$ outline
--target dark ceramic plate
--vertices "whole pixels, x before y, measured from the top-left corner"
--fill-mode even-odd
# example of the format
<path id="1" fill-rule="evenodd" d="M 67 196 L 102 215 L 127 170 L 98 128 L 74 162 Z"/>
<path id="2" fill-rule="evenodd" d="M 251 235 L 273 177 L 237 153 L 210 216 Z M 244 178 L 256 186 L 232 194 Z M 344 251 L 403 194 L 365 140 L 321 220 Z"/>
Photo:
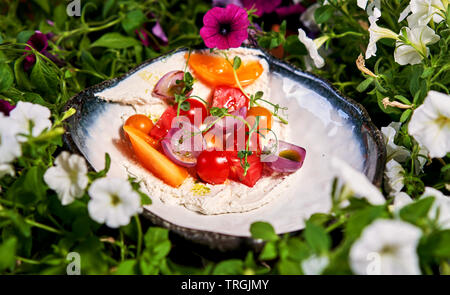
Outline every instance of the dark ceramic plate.
<path id="1" fill-rule="evenodd" d="M 278 233 L 293 233 L 302 229 L 304 225 L 303 221 L 313 213 L 327 211 L 330 206 L 329 190 L 330 179 L 325 177 L 327 170 L 325 164 L 331 156 L 337 156 L 365 174 L 377 187 L 381 184 L 385 159 L 385 149 L 381 135 L 362 106 L 354 101 L 343 96 L 324 80 L 277 59 L 260 49 L 248 49 L 267 65 L 269 74 L 268 78 L 271 98 L 277 98 L 279 103 L 289 107 L 290 132 L 292 141 L 305 147 L 308 152 L 302 172 L 303 176 L 284 194 L 258 209 L 243 213 L 234 213 L 208 216 L 193 212 L 180 205 L 172 205 L 161 202 L 158 198 L 152 197 L 153 204 L 145 209 L 143 215 L 148 218 L 155 224 L 169 229 L 187 239 L 221 250 L 235 249 L 245 244 L 257 245 L 260 243 L 250 238 L 249 229 L 250 224 L 256 221 L 267 221 L 272 223 Z M 120 88 L 136 80 L 138 76 L 156 69 L 163 63 L 184 53 L 188 49 L 180 49 L 161 57 L 147 61 L 123 76 L 98 84 L 83 91 L 70 100 L 66 108 L 74 107 L 78 112 L 69 119 L 65 142 L 71 151 L 83 155 L 93 170 L 103 169 L 105 151 L 112 155 L 111 175 L 126 177 L 128 170 L 123 167 L 129 160 L 128 151 L 120 144 L 123 139 L 120 131 L 125 117 L 137 111 L 131 107 L 123 104 L 104 101 L 96 97 L 96 93 L 111 89 L 115 92 L 120 92 Z M 129 84 L 131 89 L 138 88 L 136 84 Z M 172 70 L 168 65 L 166 71 Z"/>

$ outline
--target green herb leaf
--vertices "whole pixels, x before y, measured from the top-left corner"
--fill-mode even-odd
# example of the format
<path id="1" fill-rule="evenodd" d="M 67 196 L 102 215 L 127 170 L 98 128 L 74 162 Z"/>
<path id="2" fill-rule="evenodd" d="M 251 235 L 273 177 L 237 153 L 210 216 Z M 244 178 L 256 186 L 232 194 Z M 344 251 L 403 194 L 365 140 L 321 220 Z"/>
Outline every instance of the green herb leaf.
<path id="1" fill-rule="evenodd" d="M 111 32 L 113 33 L 108 33 L 104 35 L 92 44 L 91 43 L 91 47 L 104 47 L 116 49 L 122 49 L 132 47 L 140 44 L 140 42 L 134 38 L 130 37 L 123 36 L 122 34 L 115 32 Z"/>
<path id="2" fill-rule="evenodd" d="M 256 222 L 251 225 L 250 230 L 251 233 L 253 238 L 257 239 L 261 239 L 265 241 L 271 242 L 279 240 L 279 236 L 275 233 L 274 228 L 269 223 L 263 222 Z"/>

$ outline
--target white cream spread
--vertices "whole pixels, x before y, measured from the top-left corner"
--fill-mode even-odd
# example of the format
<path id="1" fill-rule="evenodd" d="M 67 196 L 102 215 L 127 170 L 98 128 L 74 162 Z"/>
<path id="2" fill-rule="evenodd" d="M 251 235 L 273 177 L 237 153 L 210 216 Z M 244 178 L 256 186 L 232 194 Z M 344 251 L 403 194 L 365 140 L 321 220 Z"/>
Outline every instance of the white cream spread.
<path id="1" fill-rule="evenodd" d="M 252 59 L 258 59 L 264 68 L 263 74 L 252 84 L 244 89 L 249 93 L 263 90 L 265 99 L 289 108 L 286 115 L 289 121 L 289 125 L 281 124 L 275 117 L 272 128 L 280 139 L 305 147 L 307 151 L 304 166 L 295 173 L 285 174 L 267 173 L 251 188 L 243 184 L 228 180 L 224 185 L 197 184 L 194 178 L 190 177 L 178 188 L 172 188 L 143 168 L 133 157 L 132 152 L 123 137 L 113 135 L 114 148 L 107 149 L 113 158 L 119 161 L 114 168 L 123 169 L 128 174 L 143 182 L 151 198 L 159 198 L 164 204 L 181 205 L 190 210 L 208 215 L 245 212 L 256 209 L 268 203 L 293 201 L 293 204 L 280 204 L 286 207 L 286 227 L 296 224 L 295 213 L 289 215 L 290 210 L 303 206 L 309 214 L 329 208 L 330 204 L 328 199 L 323 199 L 329 196 L 329 188 L 333 175 L 329 169 L 328 162 L 332 155 L 343 158 L 355 168 L 361 170 L 363 163 L 359 144 L 354 138 L 352 129 L 346 123 L 348 116 L 338 111 L 323 97 L 288 78 L 269 72 L 269 67 L 266 60 L 258 57 L 258 51 L 250 49 L 240 48 L 232 50 L 230 56 L 239 55 L 243 62 Z M 120 119 L 122 123 L 131 115 L 137 113 L 149 115 L 156 120 L 164 111 L 167 106 L 162 100 L 151 95 L 154 86 L 165 73 L 174 70 L 183 70 L 185 66 L 185 52 L 179 52 L 143 68 L 114 86 L 96 94 L 99 98 L 130 106 L 129 108 L 119 107 L 111 109 L 104 119 L 110 119 L 109 123 L 120 128 Z M 200 81 L 195 81 L 193 94 L 209 100 L 213 90 Z M 107 146 L 107 139 L 99 139 L 108 127 L 104 126 L 91 131 L 91 136 L 97 145 L 103 140 Z M 88 156 L 95 166 L 102 167 L 102 158 L 92 155 Z M 183 223 L 188 224 L 190 218 L 196 228 L 203 229 L 202 225 L 191 216 Z M 222 233 L 231 233 L 239 229 L 228 229 L 219 222 Z M 160 214 L 168 218 L 169 213 L 159 206 Z M 314 200 L 322 203 L 314 205 Z M 113 117 L 120 113 L 120 118 Z"/>

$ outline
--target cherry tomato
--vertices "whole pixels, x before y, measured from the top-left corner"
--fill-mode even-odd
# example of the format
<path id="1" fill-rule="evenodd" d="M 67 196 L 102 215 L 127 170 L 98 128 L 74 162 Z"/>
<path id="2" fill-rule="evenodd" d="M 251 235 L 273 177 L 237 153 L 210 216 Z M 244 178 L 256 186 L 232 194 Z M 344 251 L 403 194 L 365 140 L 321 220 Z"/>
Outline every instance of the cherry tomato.
<path id="1" fill-rule="evenodd" d="M 247 113 L 247 117 L 246 119 L 248 123 L 252 126 L 255 124 L 256 118 L 257 116 L 261 117 L 259 119 L 258 130 L 261 134 L 266 135 L 269 131 L 266 129 L 271 129 L 272 125 L 272 116 L 271 112 L 267 109 L 263 107 L 257 106 L 250 108 Z"/>
<path id="2" fill-rule="evenodd" d="M 180 109 L 180 116 L 185 116 L 189 119 L 192 124 L 198 127 L 201 125 L 208 114 L 205 104 L 200 101 L 196 99 L 190 98 L 189 98 L 185 101 L 190 104 L 190 110 L 186 111 Z"/>
<path id="3" fill-rule="evenodd" d="M 225 58 L 204 54 L 195 53 L 190 55 L 189 60 L 189 65 L 199 79 L 211 86 L 225 85 L 232 86 L 237 86 L 232 67 Z M 241 85 L 246 86 L 252 83 L 263 73 L 264 69 L 259 61 L 249 61 L 242 64 L 236 72 Z"/>
<path id="4" fill-rule="evenodd" d="M 251 155 L 247 156 L 247 161 L 250 165 L 248 169 L 246 174 L 244 176 L 244 169 L 242 165 L 245 160 L 238 157 L 238 151 L 232 152 L 227 152 L 227 159 L 230 167 L 230 171 L 229 178 L 236 181 L 244 184 L 252 188 L 256 183 L 262 176 L 263 165 L 260 160 L 260 157 L 254 153 Z"/>
<path id="5" fill-rule="evenodd" d="M 226 86 L 219 86 L 215 88 L 211 107 L 228 108 L 228 112 L 232 112 L 241 108 L 242 107 L 248 107 L 249 101 L 248 99 L 242 92 L 239 88 L 237 88 Z"/>
<path id="6" fill-rule="evenodd" d="M 145 134 L 149 134 L 150 130 L 152 129 L 154 125 L 150 118 L 144 115 L 140 114 L 136 114 L 129 117 L 126 121 L 124 125 L 126 126 L 130 126 L 140 131 Z"/>
<path id="7" fill-rule="evenodd" d="M 165 111 L 159 119 L 154 127 L 151 129 L 150 134 L 153 137 L 158 140 L 160 140 L 165 137 L 169 130 L 171 129 L 172 121 L 176 116 L 177 115 L 177 111 L 176 107 L 172 106 L 169 106 Z"/>
<path id="8" fill-rule="evenodd" d="M 197 161 L 196 168 L 198 176 L 204 181 L 211 184 L 223 184 L 227 179 L 229 175 L 230 169 L 225 152 L 221 151 L 211 151 L 205 150 L 198 156 Z"/>

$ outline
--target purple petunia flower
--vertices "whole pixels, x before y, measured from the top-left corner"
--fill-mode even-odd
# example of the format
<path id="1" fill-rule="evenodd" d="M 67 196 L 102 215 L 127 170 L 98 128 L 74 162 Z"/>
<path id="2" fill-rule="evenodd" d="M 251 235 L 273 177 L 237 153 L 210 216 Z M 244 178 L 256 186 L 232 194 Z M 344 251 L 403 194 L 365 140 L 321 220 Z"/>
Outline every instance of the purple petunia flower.
<path id="1" fill-rule="evenodd" d="M 52 33 L 44 34 L 40 31 L 36 31 L 29 39 L 26 43 L 38 51 L 51 60 L 56 64 L 60 66 L 64 65 L 64 62 L 52 54 L 48 52 L 47 47 L 48 49 L 48 38 L 52 37 Z M 30 70 L 35 63 L 36 62 L 36 58 L 34 54 L 24 53 L 29 55 L 25 56 L 24 65 L 24 70 L 26 71 Z M 31 51 L 31 50 L 28 46 L 24 49 Z"/>
<path id="2" fill-rule="evenodd" d="M 248 35 L 247 29 L 250 23 L 248 19 L 248 15 L 245 9 L 232 4 L 229 4 L 226 8 L 216 7 L 213 8 L 206 13 L 203 19 L 204 26 L 200 29 L 200 34 L 208 48 L 212 48 L 225 49 L 238 47 L 247 39 Z"/>
<path id="3" fill-rule="evenodd" d="M 9 113 L 16 107 L 12 105 L 11 105 L 8 101 L 0 99 L 0 112 L 7 116 L 9 116 Z"/>
<path id="4" fill-rule="evenodd" d="M 306 9 L 303 5 L 300 4 L 300 3 L 292 5 L 279 7 L 275 9 L 275 10 L 279 17 L 283 19 L 284 18 L 290 15 L 300 14 L 307 10 Z"/>
<path id="5" fill-rule="evenodd" d="M 141 40 L 142 44 L 146 47 L 152 46 L 152 43 L 149 37 L 148 33 L 151 31 L 151 33 L 161 41 L 162 45 L 167 45 L 169 40 L 158 20 L 153 21 L 145 23 L 141 28 L 136 30 L 135 32 L 140 40 Z M 148 19 L 155 19 L 155 16 L 151 13 L 150 13 L 146 15 Z M 155 44 L 154 49 L 159 50 L 156 45 Z"/>
<path id="6" fill-rule="evenodd" d="M 264 14 L 274 12 L 277 7 L 281 4 L 282 0 L 242 0 L 243 5 L 246 9 L 250 10 L 251 9 L 256 9 L 255 15 L 261 16 Z"/>

